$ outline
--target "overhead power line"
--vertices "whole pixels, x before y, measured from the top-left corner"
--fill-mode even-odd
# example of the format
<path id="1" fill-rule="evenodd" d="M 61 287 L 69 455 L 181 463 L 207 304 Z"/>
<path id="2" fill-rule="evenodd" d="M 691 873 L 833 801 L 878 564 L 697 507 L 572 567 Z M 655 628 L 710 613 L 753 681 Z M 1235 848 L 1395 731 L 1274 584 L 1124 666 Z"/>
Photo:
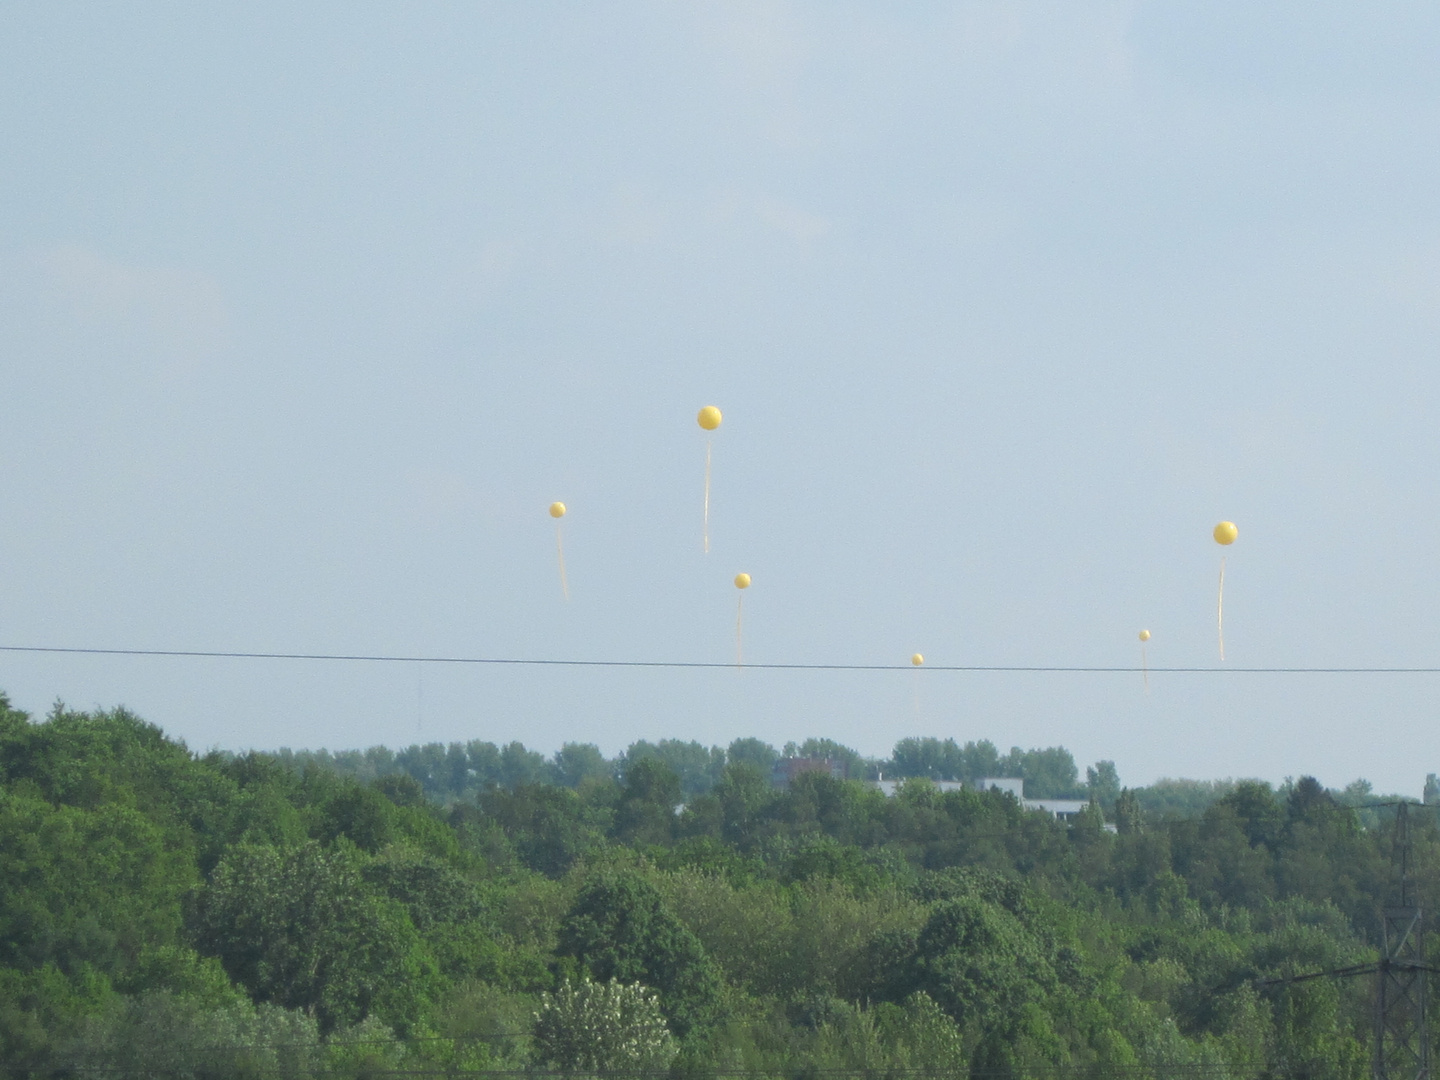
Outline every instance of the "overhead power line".
<path id="1" fill-rule="evenodd" d="M 927 664 L 918 668 L 909 663 L 881 664 L 839 663 L 753 663 L 647 660 L 599 660 L 344 653 L 229 651 L 181 649 L 144 649 L 0 645 L 0 652 L 21 653 L 176 658 L 509 666 L 680 669 L 733 669 L 791 671 L 927 671 L 971 673 L 1006 673 L 1171 674 L 1394 675 L 1440 675 L 1440 667 L 1202 666 L 1009 665 L 985 664 L 963 665 Z"/>

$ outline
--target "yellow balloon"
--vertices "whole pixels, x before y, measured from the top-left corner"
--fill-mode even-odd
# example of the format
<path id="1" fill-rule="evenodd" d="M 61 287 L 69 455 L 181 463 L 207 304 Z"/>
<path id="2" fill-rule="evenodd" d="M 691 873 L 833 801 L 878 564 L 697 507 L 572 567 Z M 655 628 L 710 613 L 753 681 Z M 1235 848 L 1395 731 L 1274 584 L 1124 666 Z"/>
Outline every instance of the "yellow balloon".
<path id="1" fill-rule="evenodd" d="M 734 582 L 735 587 L 742 590 L 748 588 L 751 583 L 751 578 L 749 574 L 743 572 L 736 575 Z"/>
<path id="2" fill-rule="evenodd" d="M 1142 629 L 1138 635 L 1140 642 L 1147 642 L 1152 637 L 1151 632 L 1147 629 Z"/>
<path id="3" fill-rule="evenodd" d="M 917 666 L 917 667 L 923 665 L 924 661 L 923 655 L 919 653 L 912 654 L 911 661 L 912 665 Z"/>
<path id="4" fill-rule="evenodd" d="M 1223 521 L 1216 525 L 1213 534 L 1215 541 L 1219 544 L 1227 546 L 1235 542 L 1238 536 L 1238 530 L 1234 522 Z"/>
<path id="5" fill-rule="evenodd" d="M 558 501 L 551 504 L 549 508 L 549 513 L 552 518 L 560 519 L 566 514 L 566 507 L 564 503 Z"/>
<path id="6" fill-rule="evenodd" d="M 697 418 L 698 425 L 708 431 L 715 431 L 722 423 L 722 412 L 716 407 L 707 405 L 699 411 Z"/>

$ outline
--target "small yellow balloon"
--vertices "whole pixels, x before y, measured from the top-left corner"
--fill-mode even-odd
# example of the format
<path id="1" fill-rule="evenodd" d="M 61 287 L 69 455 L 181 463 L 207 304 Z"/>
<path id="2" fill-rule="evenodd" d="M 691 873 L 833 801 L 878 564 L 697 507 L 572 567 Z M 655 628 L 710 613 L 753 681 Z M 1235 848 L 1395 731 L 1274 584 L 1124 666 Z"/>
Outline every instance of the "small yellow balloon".
<path id="1" fill-rule="evenodd" d="M 737 589 L 743 590 L 749 587 L 751 583 L 751 578 L 749 574 L 743 572 L 736 575 L 734 579 L 734 584 Z"/>
<path id="2" fill-rule="evenodd" d="M 1148 642 L 1151 638 L 1151 632 L 1147 629 L 1143 629 L 1139 632 L 1138 637 L 1141 642 Z"/>
<path id="3" fill-rule="evenodd" d="M 549 508 L 549 513 L 552 518 L 558 519 L 563 517 L 566 513 L 566 507 L 564 503 L 558 501 L 551 504 Z"/>
<path id="4" fill-rule="evenodd" d="M 923 665 L 924 661 L 923 655 L 918 652 L 912 655 L 911 660 L 912 665 L 917 666 L 917 667 Z"/>
<path id="5" fill-rule="evenodd" d="M 1234 543 L 1238 536 L 1237 526 L 1231 521 L 1222 521 L 1214 527 L 1213 536 L 1218 544 L 1227 546 Z"/>
<path id="6" fill-rule="evenodd" d="M 708 431 L 715 431 L 722 424 L 722 413 L 716 406 L 705 406 L 698 412 L 697 421 L 699 426 Z"/>

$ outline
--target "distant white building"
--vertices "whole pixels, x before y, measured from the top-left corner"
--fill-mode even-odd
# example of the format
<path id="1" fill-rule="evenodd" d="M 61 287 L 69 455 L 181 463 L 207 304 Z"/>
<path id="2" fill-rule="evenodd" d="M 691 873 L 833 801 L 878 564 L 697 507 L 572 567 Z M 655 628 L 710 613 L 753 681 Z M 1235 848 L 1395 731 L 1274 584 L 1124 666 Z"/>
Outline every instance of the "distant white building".
<path id="1" fill-rule="evenodd" d="M 1023 779 L 1019 778 L 983 777 L 973 782 L 972 788 L 979 791 L 998 790 L 1010 794 L 1019 801 L 1025 802 L 1023 790 Z"/>
<path id="2" fill-rule="evenodd" d="M 1022 778 L 1000 777 L 983 777 L 969 784 L 959 781 L 933 780 L 929 782 L 943 792 L 968 788 L 981 791 L 997 790 L 1012 796 L 1027 810 L 1043 812 L 1057 820 L 1071 822 L 1090 804 L 1087 800 L 1051 799 L 1029 799 L 1024 797 Z M 873 782 L 888 798 L 896 795 L 904 780 L 880 780 Z M 1115 825 L 1108 823 L 1104 826 L 1109 831 L 1115 831 Z"/>
<path id="3" fill-rule="evenodd" d="M 881 779 L 871 782 L 877 787 L 888 797 L 892 797 L 896 795 L 899 788 L 906 780 L 889 780 Z M 939 790 L 943 792 L 961 790 L 965 789 L 966 785 L 961 781 L 938 780 L 931 780 L 930 783 Z"/>

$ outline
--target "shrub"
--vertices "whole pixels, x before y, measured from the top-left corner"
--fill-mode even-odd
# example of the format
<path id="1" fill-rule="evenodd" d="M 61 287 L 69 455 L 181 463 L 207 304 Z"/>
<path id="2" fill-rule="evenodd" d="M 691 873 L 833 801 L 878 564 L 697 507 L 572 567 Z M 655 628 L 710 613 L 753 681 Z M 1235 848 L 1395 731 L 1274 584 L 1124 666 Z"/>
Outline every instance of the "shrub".
<path id="1" fill-rule="evenodd" d="M 578 982 L 567 980 L 556 993 L 542 995 L 541 1007 L 535 1015 L 534 1035 L 538 1062 L 568 1071 L 647 1071 L 667 1068 L 677 1050 L 660 1009 L 658 994 L 642 985 L 616 982 L 596 983 L 583 976 Z"/>

